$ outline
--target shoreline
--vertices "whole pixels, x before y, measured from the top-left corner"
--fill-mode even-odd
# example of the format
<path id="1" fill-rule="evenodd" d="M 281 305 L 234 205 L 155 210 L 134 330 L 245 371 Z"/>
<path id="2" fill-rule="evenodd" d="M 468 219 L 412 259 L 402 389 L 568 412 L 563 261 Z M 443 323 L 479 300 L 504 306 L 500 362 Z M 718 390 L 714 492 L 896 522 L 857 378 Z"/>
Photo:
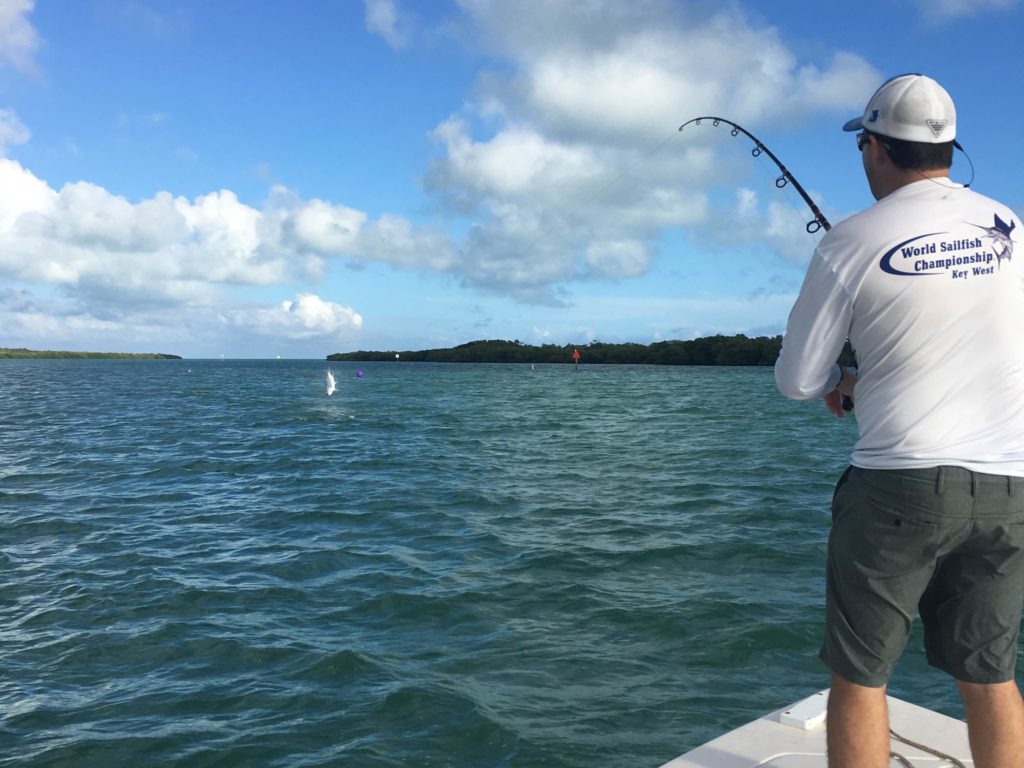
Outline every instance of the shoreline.
<path id="1" fill-rule="evenodd" d="M 128 353 L 106 352 L 87 352 L 44 350 L 32 350 L 24 348 L 0 348 L 0 359 L 180 359 L 184 359 L 179 356 L 161 353 Z"/>

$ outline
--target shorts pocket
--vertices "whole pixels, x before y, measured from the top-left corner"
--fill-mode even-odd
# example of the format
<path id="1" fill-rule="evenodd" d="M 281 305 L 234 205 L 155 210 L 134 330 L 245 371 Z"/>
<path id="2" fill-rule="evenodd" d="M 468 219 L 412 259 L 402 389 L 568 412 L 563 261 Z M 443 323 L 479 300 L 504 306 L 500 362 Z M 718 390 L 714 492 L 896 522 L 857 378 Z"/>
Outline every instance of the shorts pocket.
<path id="1" fill-rule="evenodd" d="M 834 557 L 860 572 L 863 576 L 884 577 L 888 575 L 909 574 L 923 568 L 931 569 L 933 559 L 945 536 L 941 516 L 926 508 L 924 498 L 907 498 L 907 494 L 881 493 L 876 484 L 861 482 L 863 475 L 859 474 L 837 494 L 833 510 Z"/>
<path id="2" fill-rule="evenodd" d="M 951 518 L 965 518 L 970 516 L 970 507 L 963 507 L 962 499 L 936 492 L 936 480 L 927 480 L 897 471 L 873 471 L 866 473 L 864 484 L 864 500 L 873 508 L 890 516 L 901 525 L 938 527 Z"/>

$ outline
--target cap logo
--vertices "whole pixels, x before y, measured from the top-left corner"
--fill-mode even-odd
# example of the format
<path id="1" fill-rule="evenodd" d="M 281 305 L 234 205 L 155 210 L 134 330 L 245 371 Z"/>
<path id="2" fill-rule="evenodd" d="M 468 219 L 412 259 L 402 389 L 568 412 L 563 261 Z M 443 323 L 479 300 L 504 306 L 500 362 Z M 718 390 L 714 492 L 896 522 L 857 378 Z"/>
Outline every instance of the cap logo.
<path id="1" fill-rule="evenodd" d="M 873 109 L 869 118 L 868 119 L 868 123 L 873 123 L 877 121 L 879 117 L 879 109 Z"/>
<path id="2" fill-rule="evenodd" d="M 938 120 L 930 119 L 925 121 L 928 126 L 931 130 L 935 137 L 939 137 L 948 124 L 949 120 Z"/>

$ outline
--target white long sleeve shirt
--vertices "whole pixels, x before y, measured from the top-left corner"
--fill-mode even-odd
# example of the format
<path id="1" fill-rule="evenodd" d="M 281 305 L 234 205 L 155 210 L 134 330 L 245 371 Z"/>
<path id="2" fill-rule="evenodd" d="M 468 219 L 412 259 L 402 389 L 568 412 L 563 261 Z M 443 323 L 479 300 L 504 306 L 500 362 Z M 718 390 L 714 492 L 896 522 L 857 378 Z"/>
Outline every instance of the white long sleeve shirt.
<path id="1" fill-rule="evenodd" d="M 837 387 L 840 372 L 835 362 L 848 336 L 856 353 L 859 371 L 854 397 L 860 436 L 850 461 L 862 468 L 895 469 L 954 465 L 980 472 L 1024 476 L 1024 254 L 1021 220 L 1003 205 L 943 178 L 916 182 L 896 190 L 866 210 L 836 225 L 818 244 L 790 318 L 774 373 L 780 391 L 790 399 L 818 399 Z"/>

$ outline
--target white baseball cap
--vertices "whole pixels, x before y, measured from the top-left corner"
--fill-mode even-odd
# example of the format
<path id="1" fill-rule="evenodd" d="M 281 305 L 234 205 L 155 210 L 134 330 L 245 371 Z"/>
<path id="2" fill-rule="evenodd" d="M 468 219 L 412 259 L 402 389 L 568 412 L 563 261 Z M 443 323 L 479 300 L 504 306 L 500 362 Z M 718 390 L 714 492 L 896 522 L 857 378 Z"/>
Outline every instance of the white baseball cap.
<path id="1" fill-rule="evenodd" d="M 891 138 L 915 142 L 936 144 L 953 141 L 956 135 L 956 112 L 951 96 L 934 80 L 921 74 L 913 73 L 894 77 L 882 84 L 869 101 L 862 117 L 852 119 L 843 126 L 843 131 L 854 131 L 865 130 Z"/>

